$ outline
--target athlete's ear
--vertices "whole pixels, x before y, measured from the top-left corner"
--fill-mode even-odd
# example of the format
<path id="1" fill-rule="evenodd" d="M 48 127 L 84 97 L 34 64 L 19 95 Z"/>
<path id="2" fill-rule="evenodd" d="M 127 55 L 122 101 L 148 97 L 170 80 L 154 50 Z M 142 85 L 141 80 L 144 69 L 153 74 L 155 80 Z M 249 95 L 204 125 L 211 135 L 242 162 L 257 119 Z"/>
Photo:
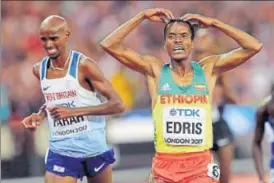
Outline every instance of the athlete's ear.
<path id="1" fill-rule="evenodd" d="M 70 35 L 70 31 L 66 31 L 66 36 L 69 37 Z"/>

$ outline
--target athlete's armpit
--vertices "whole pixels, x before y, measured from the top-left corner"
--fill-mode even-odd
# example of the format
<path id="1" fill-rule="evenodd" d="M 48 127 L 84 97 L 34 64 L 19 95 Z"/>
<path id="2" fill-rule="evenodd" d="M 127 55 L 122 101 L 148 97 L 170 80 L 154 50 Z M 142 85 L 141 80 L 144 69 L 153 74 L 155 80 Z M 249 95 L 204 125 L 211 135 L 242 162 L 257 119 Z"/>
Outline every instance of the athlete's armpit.
<path id="1" fill-rule="evenodd" d="M 123 103 L 120 97 L 116 92 L 109 81 L 105 78 L 103 74 L 95 62 L 89 58 L 85 58 L 79 63 L 81 64 L 83 68 L 84 76 L 86 78 L 90 81 L 92 85 L 95 89 L 97 91 L 105 97 L 107 98 L 107 102 L 97 106 L 93 106 L 90 108 L 83 109 L 83 110 L 81 114 L 84 115 L 88 114 L 93 115 L 105 115 L 123 112 L 124 108 Z"/>
<path id="2" fill-rule="evenodd" d="M 111 84 L 105 77 L 98 66 L 97 65 L 94 61 L 88 58 L 86 58 L 83 63 L 84 65 L 84 76 L 91 82 L 93 87 L 102 94 L 109 100 L 114 98 L 117 99 L 119 98 L 116 93 Z"/>
<path id="3" fill-rule="evenodd" d="M 233 90 L 231 84 L 231 83 L 228 78 L 228 75 L 225 73 L 220 76 L 221 83 L 223 87 L 224 91 L 224 96 L 227 102 L 231 104 L 237 104 L 238 102 L 238 98 L 236 94 Z"/>

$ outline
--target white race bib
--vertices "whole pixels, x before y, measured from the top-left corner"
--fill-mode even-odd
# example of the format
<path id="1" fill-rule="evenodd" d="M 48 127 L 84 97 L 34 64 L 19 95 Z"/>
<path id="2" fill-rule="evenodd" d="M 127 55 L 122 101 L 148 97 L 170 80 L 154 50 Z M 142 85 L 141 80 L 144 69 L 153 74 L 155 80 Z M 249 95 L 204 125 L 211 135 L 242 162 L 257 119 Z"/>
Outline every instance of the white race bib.
<path id="1" fill-rule="evenodd" d="M 165 107 L 163 111 L 163 135 L 164 141 L 168 144 L 172 145 L 176 145 L 203 146 L 205 139 L 205 128 L 206 116 L 204 108 L 190 107 Z"/>
<path id="2" fill-rule="evenodd" d="M 55 121 L 54 120 L 50 120 L 52 121 L 51 128 L 51 136 L 54 138 L 58 138 L 58 139 L 62 138 L 66 138 L 71 137 L 78 134 L 86 132 L 91 130 L 91 122 L 87 120 L 86 116 L 79 116 L 75 117 L 72 117 Z"/>
<path id="3" fill-rule="evenodd" d="M 211 163 L 207 165 L 208 170 L 207 175 L 212 178 L 218 181 L 219 181 L 220 175 L 220 170 L 218 165 L 214 163 Z"/>
<path id="4" fill-rule="evenodd" d="M 58 139 L 68 138 L 91 130 L 91 123 L 87 116 L 79 116 L 71 117 L 59 120 L 54 120 L 51 116 L 49 112 L 48 113 L 48 120 L 50 128 L 50 132 L 51 138 Z M 77 107 L 77 103 L 75 98 L 73 99 L 65 99 L 47 102 L 48 107 L 49 106 L 62 106 L 66 107 L 73 108 Z"/>

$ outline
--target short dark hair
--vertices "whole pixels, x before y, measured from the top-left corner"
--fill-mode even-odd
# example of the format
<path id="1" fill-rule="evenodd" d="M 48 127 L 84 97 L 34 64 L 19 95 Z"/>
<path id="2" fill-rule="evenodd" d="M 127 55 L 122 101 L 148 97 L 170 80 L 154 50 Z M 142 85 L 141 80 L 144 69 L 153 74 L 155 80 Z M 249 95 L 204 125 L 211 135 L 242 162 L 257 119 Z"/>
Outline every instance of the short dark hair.
<path id="1" fill-rule="evenodd" d="M 192 41 L 195 37 L 195 32 L 194 27 L 189 21 L 185 21 L 181 19 L 177 19 L 179 18 L 175 19 L 170 19 L 168 23 L 167 22 L 164 28 L 164 41 L 166 38 L 166 33 L 168 26 L 169 25 L 176 22 L 184 23 L 188 25 L 190 29 L 191 33 L 191 39 Z"/>

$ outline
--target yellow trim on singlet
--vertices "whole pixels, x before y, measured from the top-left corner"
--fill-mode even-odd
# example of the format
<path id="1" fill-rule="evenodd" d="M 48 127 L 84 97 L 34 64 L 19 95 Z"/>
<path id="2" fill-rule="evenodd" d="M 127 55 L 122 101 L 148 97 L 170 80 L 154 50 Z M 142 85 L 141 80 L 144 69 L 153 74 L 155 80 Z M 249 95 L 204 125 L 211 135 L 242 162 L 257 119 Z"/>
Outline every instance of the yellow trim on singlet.
<path id="1" fill-rule="evenodd" d="M 194 99 L 195 97 L 198 98 L 200 97 L 204 99 L 198 100 L 197 99 L 196 103 L 180 103 L 182 104 L 172 102 L 168 103 L 168 98 L 164 99 L 166 97 L 161 95 L 157 97 L 157 101 L 152 113 L 153 115 L 153 119 L 155 130 L 155 146 L 156 152 L 169 153 L 177 153 L 198 152 L 209 150 L 212 146 L 212 142 L 213 138 L 212 131 L 212 112 L 209 96 L 195 95 L 188 95 L 190 96 Z M 188 107 L 195 108 L 200 108 L 204 109 L 206 114 L 205 125 L 205 134 L 204 139 L 205 141 L 203 146 L 177 146 L 167 144 L 164 139 L 163 134 L 163 111 L 164 107 L 181 108 L 190 108 Z M 166 100 L 165 103 L 163 103 L 164 100 Z M 161 105 L 161 100 L 162 100 L 162 104 Z M 170 98 L 173 96 L 169 97 Z"/>

